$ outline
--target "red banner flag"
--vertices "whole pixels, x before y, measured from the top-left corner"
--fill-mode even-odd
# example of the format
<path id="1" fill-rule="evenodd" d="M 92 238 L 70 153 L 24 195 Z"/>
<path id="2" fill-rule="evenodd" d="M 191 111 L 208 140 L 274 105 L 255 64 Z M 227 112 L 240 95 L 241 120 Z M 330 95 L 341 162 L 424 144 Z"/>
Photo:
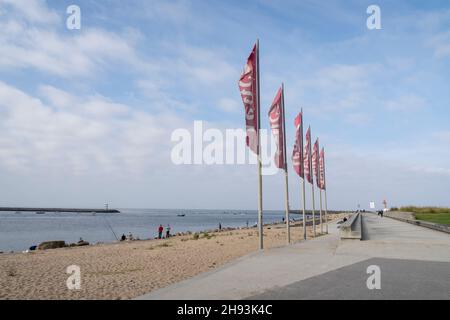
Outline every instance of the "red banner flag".
<path id="1" fill-rule="evenodd" d="M 320 175 L 320 187 L 322 190 L 326 190 L 325 175 L 325 165 L 324 152 L 324 148 L 322 148 L 319 159 Z"/>
<path id="2" fill-rule="evenodd" d="M 286 169 L 286 164 L 284 154 L 284 127 L 283 92 L 282 88 L 280 88 L 277 93 L 269 111 L 269 116 L 270 124 L 275 140 L 277 146 L 277 150 L 275 154 L 275 163 L 278 168 L 282 169 Z"/>
<path id="3" fill-rule="evenodd" d="M 319 138 L 317 138 L 313 148 L 312 159 L 312 166 L 317 187 L 320 188 L 319 169 Z"/>
<path id="4" fill-rule="evenodd" d="M 257 66 L 258 57 L 257 46 L 255 45 L 247 61 L 239 81 L 239 88 L 245 109 L 246 129 L 247 134 L 246 141 L 248 147 L 257 154 L 259 154 L 258 141 L 258 118 L 259 114 L 257 96 L 258 77 Z"/>
<path id="5" fill-rule="evenodd" d="M 304 150 L 304 163 L 305 177 L 306 179 L 309 183 L 313 183 L 312 176 L 312 169 L 310 161 L 311 143 L 311 131 L 310 127 L 309 127 L 306 133 L 306 142 Z"/>
<path id="6" fill-rule="evenodd" d="M 304 178 L 303 161 L 303 127 L 302 112 L 300 112 L 295 119 L 294 123 L 296 130 L 296 138 L 293 150 L 292 158 L 293 166 L 295 171 L 300 177 Z"/>

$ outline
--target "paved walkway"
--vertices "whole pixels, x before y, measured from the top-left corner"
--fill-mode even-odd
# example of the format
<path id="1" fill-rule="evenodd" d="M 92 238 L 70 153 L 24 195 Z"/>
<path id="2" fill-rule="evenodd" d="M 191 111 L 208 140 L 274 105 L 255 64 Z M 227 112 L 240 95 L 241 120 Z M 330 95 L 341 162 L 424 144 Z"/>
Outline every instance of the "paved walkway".
<path id="1" fill-rule="evenodd" d="M 314 299 L 408 299 L 433 298 L 450 299 L 450 235 L 387 218 L 365 213 L 363 227 L 366 237 L 365 241 L 339 239 L 339 231 L 336 224 L 329 225 L 330 234 L 308 241 L 280 248 L 257 252 L 217 269 L 143 296 L 139 299 L 192 299 L 196 300 L 209 299 Z M 367 290 L 366 281 L 369 276 L 366 272 L 368 265 L 378 265 L 381 270 L 381 290 Z"/>

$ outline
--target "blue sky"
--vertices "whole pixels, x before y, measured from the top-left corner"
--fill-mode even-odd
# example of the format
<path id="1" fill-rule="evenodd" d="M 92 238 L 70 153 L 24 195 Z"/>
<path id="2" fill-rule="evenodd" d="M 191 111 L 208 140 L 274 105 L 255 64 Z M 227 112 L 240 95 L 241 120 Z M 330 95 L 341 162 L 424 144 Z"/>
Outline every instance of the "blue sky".
<path id="1" fill-rule="evenodd" d="M 450 94 L 448 87 L 450 70 L 450 4 L 446 1 L 168 1 L 72 1 L 0 0 L 0 205 L 101 206 L 106 202 L 117 207 L 197 208 L 256 209 L 256 169 L 251 166 L 175 166 L 170 162 L 171 132 L 177 128 L 191 128 L 194 120 L 204 120 L 211 128 L 243 128 L 244 121 L 237 80 L 255 39 L 261 41 L 261 77 L 262 113 L 266 113 L 280 83 L 284 81 L 286 90 L 286 117 L 293 120 L 300 107 L 305 111 L 305 125 L 311 124 L 314 137 L 318 136 L 326 149 L 330 208 L 347 208 L 374 201 L 379 205 L 384 198 L 392 205 L 450 205 L 450 130 L 448 126 Z M 280 210 L 283 206 L 283 178 L 279 175 L 264 178 L 265 208 Z M 67 30 L 66 25 L 66 7 L 72 4 L 80 5 L 82 17 L 81 30 Z M 372 3 L 381 7 L 382 30 L 368 30 L 366 9 Z M 291 206 L 298 207 L 299 180 L 290 172 Z M 288 140 L 293 142 L 293 126 L 288 122 Z"/>

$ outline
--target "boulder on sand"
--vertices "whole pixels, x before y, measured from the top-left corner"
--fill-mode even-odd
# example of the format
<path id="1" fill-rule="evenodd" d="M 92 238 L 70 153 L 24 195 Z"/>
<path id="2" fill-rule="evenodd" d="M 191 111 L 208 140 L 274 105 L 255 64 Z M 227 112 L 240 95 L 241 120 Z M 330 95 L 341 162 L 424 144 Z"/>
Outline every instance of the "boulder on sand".
<path id="1" fill-rule="evenodd" d="M 39 245 L 37 249 L 40 250 L 54 249 L 58 248 L 62 248 L 66 246 L 65 241 L 46 241 L 48 242 L 43 242 L 40 244 Z"/>

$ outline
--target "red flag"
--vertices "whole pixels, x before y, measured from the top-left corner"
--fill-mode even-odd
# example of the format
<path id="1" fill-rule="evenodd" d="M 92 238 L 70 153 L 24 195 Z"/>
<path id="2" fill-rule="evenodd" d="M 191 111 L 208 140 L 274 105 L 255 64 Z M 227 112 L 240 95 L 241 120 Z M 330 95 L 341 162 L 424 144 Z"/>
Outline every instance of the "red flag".
<path id="1" fill-rule="evenodd" d="M 314 146 L 312 156 L 312 166 L 317 187 L 320 188 L 319 171 L 319 138 L 317 138 L 315 143 Z"/>
<path id="2" fill-rule="evenodd" d="M 303 129 L 302 112 L 300 112 L 295 119 L 294 123 L 296 130 L 296 138 L 293 150 L 292 158 L 293 166 L 295 171 L 300 177 L 304 178 L 303 161 Z"/>
<path id="3" fill-rule="evenodd" d="M 286 169 L 286 163 L 284 157 L 284 128 L 283 91 L 281 87 L 277 93 L 269 111 L 269 116 L 270 124 L 275 140 L 277 146 L 277 150 L 275 154 L 275 163 L 278 168 L 282 169 Z"/>
<path id="4" fill-rule="evenodd" d="M 306 134 L 306 142 L 304 150 L 304 164 L 305 176 L 306 180 L 310 183 L 313 183 L 312 176 L 312 170 L 310 160 L 311 153 L 310 155 L 311 149 L 311 131 L 310 127 L 309 127 Z"/>
<path id="5" fill-rule="evenodd" d="M 320 153 L 319 163 L 320 171 L 320 187 L 322 190 L 326 190 L 325 177 L 325 164 L 324 153 L 324 149 L 323 147 Z"/>
<path id="6" fill-rule="evenodd" d="M 258 75 L 257 68 L 257 57 L 258 53 L 257 46 L 255 45 L 247 61 L 239 81 L 239 88 L 245 109 L 246 129 L 247 134 L 246 141 L 248 147 L 257 154 L 259 154 L 258 141 L 258 118 L 259 114 L 257 96 Z"/>

